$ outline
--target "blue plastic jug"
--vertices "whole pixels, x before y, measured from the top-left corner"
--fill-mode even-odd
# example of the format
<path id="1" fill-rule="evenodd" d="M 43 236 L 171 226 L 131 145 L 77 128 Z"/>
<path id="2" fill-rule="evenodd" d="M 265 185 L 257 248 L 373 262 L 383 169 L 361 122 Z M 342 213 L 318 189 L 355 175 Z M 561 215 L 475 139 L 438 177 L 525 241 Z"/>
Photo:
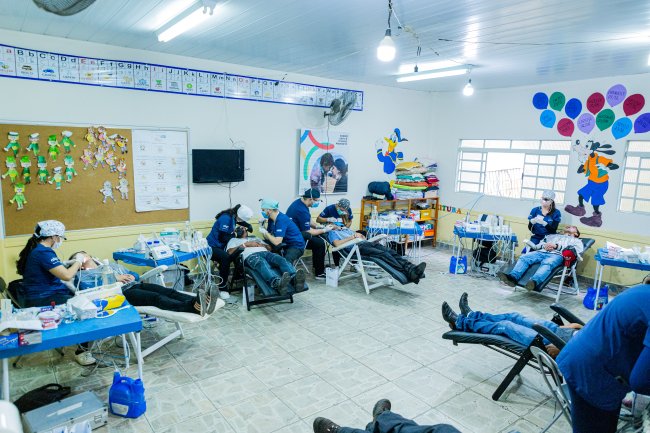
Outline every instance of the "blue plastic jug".
<path id="1" fill-rule="evenodd" d="M 109 409 L 112 414 L 128 418 L 136 418 L 146 412 L 146 403 L 144 393 L 144 387 L 141 379 L 133 379 L 125 376 L 121 376 L 119 372 L 115 371 L 113 382 L 109 392 Z"/>
<path id="2" fill-rule="evenodd" d="M 465 274 L 467 271 L 467 256 L 452 256 L 450 262 L 449 273 L 454 274 Z"/>
<path id="3" fill-rule="evenodd" d="M 596 296 L 596 289 L 592 287 L 587 287 L 587 293 L 583 300 L 583 304 L 587 309 L 594 310 L 594 303 Z M 608 302 L 608 285 L 603 285 L 605 286 L 601 286 L 597 302 L 596 303 L 596 309 L 601 310 Z"/>

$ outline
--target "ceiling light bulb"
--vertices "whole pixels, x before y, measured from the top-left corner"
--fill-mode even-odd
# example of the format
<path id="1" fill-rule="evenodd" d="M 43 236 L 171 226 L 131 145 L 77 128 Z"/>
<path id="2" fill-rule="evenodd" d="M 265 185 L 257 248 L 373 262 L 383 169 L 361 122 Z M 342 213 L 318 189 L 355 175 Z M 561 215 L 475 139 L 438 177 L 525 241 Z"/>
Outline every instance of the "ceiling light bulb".
<path id="1" fill-rule="evenodd" d="M 377 57 L 380 61 L 387 62 L 392 61 L 395 57 L 396 50 L 394 42 L 391 36 L 391 29 L 387 29 L 384 37 L 381 41 L 377 48 Z"/>
<path id="2" fill-rule="evenodd" d="M 472 96 L 474 92 L 474 89 L 471 83 L 471 79 L 469 79 L 468 83 L 464 86 L 463 91 L 463 95 L 468 96 Z"/>

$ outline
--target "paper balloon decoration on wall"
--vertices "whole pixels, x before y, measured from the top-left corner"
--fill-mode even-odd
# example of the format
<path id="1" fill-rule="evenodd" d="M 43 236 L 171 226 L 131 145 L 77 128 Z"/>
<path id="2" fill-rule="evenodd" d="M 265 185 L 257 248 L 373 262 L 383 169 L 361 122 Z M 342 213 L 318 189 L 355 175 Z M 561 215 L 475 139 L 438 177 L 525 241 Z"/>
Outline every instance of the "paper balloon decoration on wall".
<path id="1" fill-rule="evenodd" d="M 549 102 L 550 106 L 553 110 L 560 111 L 564 107 L 566 99 L 564 94 L 560 92 L 554 92 L 550 97 Z"/>
<path id="2" fill-rule="evenodd" d="M 552 111 L 547 109 L 542 112 L 540 116 L 540 122 L 544 127 L 551 128 L 553 127 L 555 123 L 556 117 L 555 113 Z"/>
<path id="3" fill-rule="evenodd" d="M 645 102 L 644 96 L 640 94 L 633 94 L 626 98 L 623 104 L 623 109 L 626 116 L 630 116 L 637 113 L 643 109 Z"/>
<path id="4" fill-rule="evenodd" d="M 568 117 L 572 119 L 574 119 L 579 115 L 582 110 L 582 104 L 580 100 L 576 98 L 571 98 L 566 104 L 565 108 L 565 112 Z"/>
<path id="5" fill-rule="evenodd" d="M 588 111 L 595 115 L 603 108 L 605 101 L 605 97 L 601 93 L 597 92 L 589 96 L 586 104 Z"/>
<path id="6" fill-rule="evenodd" d="M 585 134 L 589 134 L 594 128 L 596 123 L 595 118 L 592 114 L 588 113 L 582 113 L 577 120 L 577 125 L 579 130 Z"/>
<path id="7" fill-rule="evenodd" d="M 545 93 L 541 92 L 537 92 L 533 97 L 533 106 L 538 109 L 542 110 L 547 108 L 548 104 L 548 97 Z"/>
<path id="8" fill-rule="evenodd" d="M 620 103 L 625 99 L 627 92 L 626 88 L 622 84 L 618 84 L 611 87 L 607 92 L 606 100 L 612 108 Z"/>
<path id="9" fill-rule="evenodd" d="M 557 127 L 558 132 L 563 136 L 568 137 L 569 137 L 573 134 L 574 130 L 574 126 L 573 122 L 569 119 L 567 118 L 563 118 L 558 122 Z"/>
<path id="10" fill-rule="evenodd" d="M 602 131 L 608 128 L 614 123 L 615 117 L 614 112 L 610 109 L 605 109 L 600 111 L 596 117 L 596 124 L 598 128 Z"/>
<path id="11" fill-rule="evenodd" d="M 632 122 L 628 117 L 624 117 L 617 120 L 612 126 L 612 134 L 616 140 L 624 137 L 628 135 L 631 131 L 633 126 Z"/>
<path id="12" fill-rule="evenodd" d="M 637 133 L 644 133 L 650 131 L 650 113 L 645 113 L 637 117 L 637 118 L 634 123 L 634 132 Z"/>

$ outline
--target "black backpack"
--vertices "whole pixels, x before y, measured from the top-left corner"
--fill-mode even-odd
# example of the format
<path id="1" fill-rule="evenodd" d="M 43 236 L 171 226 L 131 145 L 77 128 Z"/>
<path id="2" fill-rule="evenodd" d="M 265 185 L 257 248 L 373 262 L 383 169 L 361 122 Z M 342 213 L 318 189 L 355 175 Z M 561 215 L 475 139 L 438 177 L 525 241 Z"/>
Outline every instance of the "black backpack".
<path id="1" fill-rule="evenodd" d="M 29 391 L 19 398 L 14 403 L 21 414 L 60 400 L 72 393 L 70 387 L 64 386 L 54 383 L 39 387 L 33 390 Z"/>

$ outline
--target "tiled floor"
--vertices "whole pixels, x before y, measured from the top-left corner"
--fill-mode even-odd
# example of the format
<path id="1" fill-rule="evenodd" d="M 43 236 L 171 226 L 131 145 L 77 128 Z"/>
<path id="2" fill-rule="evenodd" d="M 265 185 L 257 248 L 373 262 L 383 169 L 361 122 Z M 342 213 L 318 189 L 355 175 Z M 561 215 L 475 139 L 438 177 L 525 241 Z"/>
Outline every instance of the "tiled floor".
<path id="1" fill-rule="evenodd" d="M 145 415 L 134 421 L 110 416 L 108 425 L 97 432 L 157 432 L 195 433 L 256 432 L 309 433 L 314 417 L 325 416 L 340 424 L 363 428 L 370 419 L 371 406 L 380 398 L 390 398 L 395 411 L 424 424 L 447 422 L 466 433 L 537 432 L 552 418 L 554 407 L 537 371 L 528 367 L 497 403 L 489 397 L 514 361 L 482 347 L 466 345 L 456 347 L 439 336 L 448 329 L 441 317 L 440 306 L 445 299 L 455 307 L 462 292 L 468 291 L 472 308 L 493 312 L 517 311 L 531 316 L 550 318 L 551 295 L 533 294 L 503 286 L 496 279 L 448 274 L 449 252 L 424 248 L 427 276 L 420 284 L 377 289 L 366 295 L 359 279 L 347 280 L 342 287 L 330 288 L 322 282 L 310 281 L 310 291 L 295 297 L 297 302 L 256 307 L 249 313 L 243 307 L 223 308 L 207 320 L 193 326 L 185 326 L 186 338 L 169 344 L 146 359 L 144 373 L 148 409 Z M 63 359 L 53 351 L 25 357 L 23 369 L 11 370 L 12 396 L 17 396 L 40 385 L 56 381 L 79 390 L 92 390 L 106 400 L 113 372 L 111 368 L 99 368 L 86 378 L 80 375 L 88 370 L 72 362 L 69 347 Z M 591 317 L 574 296 L 565 296 L 563 302 L 584 319 Z M 165 334 L 173 325 L 161 323 L 143 334 L 144 345 L 157 333 Z M 567 422 L 560 420 L 550 432 L 570 432 Z M 127 373 L 133 378 L 137 374 L 133 366 Z"/>

